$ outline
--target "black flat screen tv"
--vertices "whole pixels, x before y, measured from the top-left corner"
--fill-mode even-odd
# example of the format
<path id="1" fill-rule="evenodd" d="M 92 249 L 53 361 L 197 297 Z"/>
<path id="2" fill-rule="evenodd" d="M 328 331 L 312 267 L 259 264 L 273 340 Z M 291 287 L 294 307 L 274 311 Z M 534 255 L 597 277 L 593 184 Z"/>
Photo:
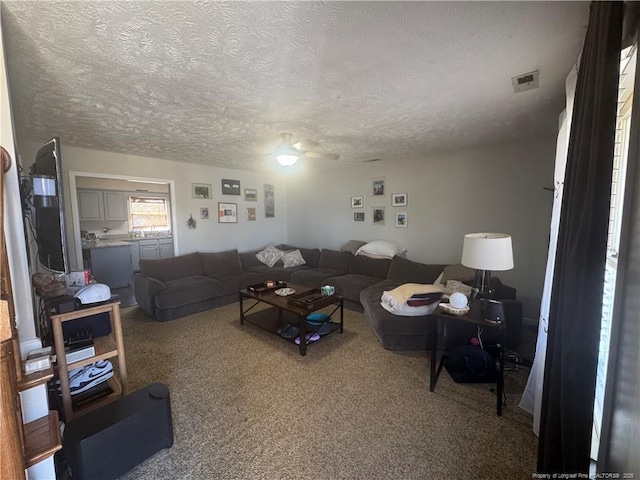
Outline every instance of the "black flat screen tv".
<path id="1" fill-rule="evenodd" d="M 34 200 L 36 240 L 38 247 L 38 263 L 46 270 L 60 274 L 69 272 L 67 249 L 62 182 L 62 173 L 60 143 L 59 138 L 55 137 L 39 149 L 31 172 L 34 183 Z M 45 195 L 37 185 L 41 185 L 48 181 L 49 188 Z"/>

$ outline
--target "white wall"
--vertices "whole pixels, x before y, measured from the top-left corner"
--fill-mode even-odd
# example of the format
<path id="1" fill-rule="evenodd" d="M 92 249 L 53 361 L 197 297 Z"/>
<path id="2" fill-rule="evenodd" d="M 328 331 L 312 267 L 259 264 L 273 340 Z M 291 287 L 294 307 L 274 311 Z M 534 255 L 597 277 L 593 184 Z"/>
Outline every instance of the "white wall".
<path id="1" fill-rule="evenodd" d="M 175 184 L 175 203 L 172 207 L 177 226 L 173 233 L 177 248 L 176 253 L 183 254 L 198 251 L 219 251 L 236 248 L 241 251 L 259 248 L 270 242 L 278 243 L 286 241 L 286 211 L 285 206 L 287 198 L 286 185 L 283 177 L 275 173 L 256 173 L 122 154 L 84 149 L 67 146 L 61 137 L 61 154 L 63 170 L 65 206 L 66 212 L 71 212 L 69 184 L 69 172 L 74 171 L 98 174 L 120 175 L 130 178 L 173 180 Z M 244 196 L 221 195 L 221 178 L 240 180 L 242 189 L 253 188 L 258 190 L 258 202 L 244 202 Z M 238 207 L 238 224 L 221 224 L 217 222 L 218 202 L 236 203 Z M 264 216 L 263 183 L 275 184 L 276 193 L 276 216 L 267 220 Z M 206 200 L 192 199 L 191 183 L 207 183 L 212 185 L 212 199 Z M 78 267 L 74 263 L 75 241 L 81 237 L 73 228 L 71 215 L 67 213 L 68 244 L 73 269 Z M 38 148 L 49 139 L 43 139 L 38 143 L 26 143 L 22 145 L 21 154 L 24 159 L 34 159 Z M 255 207 L 257 211 L 257 221 L 247 221 L 247 207 Z M 209 207 L 210 220 L 200 220 L 200 207 Z M 191 214 L 197 221 L 197 228 L 192 230 L 185 223 Z"/>
<path id="2" fill-rule="evenodd" d="M 537 319 L 544 276 L 553 193 L 542 189 L 552 186 L 555 149 L 555 138 L 526 142 L 489 146 L 437 155 L 417 161 L 372 162 L 319 174 L 301 170 L 288 178 L 288 240 L 290 244 L 338 249 L 349 239 L 368 241 L 376 239 L 394 240 L 408 248 L 408 258 L 427 263 L 460 263 L 464 234 L 475 232 L 499 232 L 512 234 L 515 268 L 511 271 L 494 273 L 506 283 L 517 288 L 527 318 Z M 385 176 L 387 194 L 383 197 L 373 197 L 371 180 Z M 372 206 L 384 206 L 386 215 L 385 226 L 372 225 Z M 391 193 L 404 193 L 408 194 L 408 207 L 391 207 Z M 394 228 L 394 212 L 408 212 L 408 228 Z M 364 209 L 352 209 L 350 198 L 361 195 L 365 197 Z M 365 211 L 365 222 L 355 222 L 352 215 L 357 211 Z"/>
<path id="3" fill-rule="evenodd" d="M 14 301 L 17 327 L 21 351 L 23 358 L 29 350 L 41 347 L 41 342 L 36 336 L 31 285 L 26 250 L 18 176 L 18 165 L 14 140 L 14 131 L 9 98 L 2 32 L 0 25 L 0 144 L 11 154 L 13 162 L 4 179 L 3 205 L 4 211 L 4 228 Z M 45 415 L 48 411 L 48 403 L 45 386 L 40 386 L 20 393 L 23 416 L 23 421 L 29 422 Z M 26 470 L 26 477 L 31 480 L 48 479 L 55 478 L 55 469 L 53 455 Z"/>

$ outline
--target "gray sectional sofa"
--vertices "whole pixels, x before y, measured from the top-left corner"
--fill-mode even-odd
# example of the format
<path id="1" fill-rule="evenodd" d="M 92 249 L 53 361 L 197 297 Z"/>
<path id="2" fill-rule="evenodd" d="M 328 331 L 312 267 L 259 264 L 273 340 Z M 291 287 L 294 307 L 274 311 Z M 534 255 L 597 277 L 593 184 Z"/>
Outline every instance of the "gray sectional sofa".
<path id="1" fill-rule="evenodd" d="M 162 322 L 237 301 L 239 289 L 267 280 L 278 280 L 315 288 L 328 284 L 336 287 L 336 292 L 343 297 L 345 307 L 363 312 L 381 343 L 386 349 L 426 349 L 430 343 L 426 317 L 405 317 L 393 315 L 380 305 L 381 294 L 405 283 L 432 284 L 448 265 L 439 264 L 427 265 L 396 256 L 391 259 L 376 259 L 343 251 L 300 248 L 287 245 L 279 245 L 280 250 L 299 249 L 306 264 L 285 269 L 281 261 L 269 268 L 255 257 L 259 250 L 241 253 L 236 250 L 214 253 L 194 253 L 166 259 L 140 261 L 140 272 L 134 276 L 134 293 L 139 306 L 151 317 Z M 515 290 L 505 286 L 506 298 L 515 297 Z M 519 302 L 510 308 L 512 315 L 517 315 Z M 512 319 L 516 324 L 522 324 L 521 304 L 519 319 Z"/>

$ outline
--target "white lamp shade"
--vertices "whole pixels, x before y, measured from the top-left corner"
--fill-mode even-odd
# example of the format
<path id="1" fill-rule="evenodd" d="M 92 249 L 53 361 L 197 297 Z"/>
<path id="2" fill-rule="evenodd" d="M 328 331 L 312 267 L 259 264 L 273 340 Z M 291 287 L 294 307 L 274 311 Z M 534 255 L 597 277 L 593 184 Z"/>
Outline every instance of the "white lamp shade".
<path id="1" fill-rule="evenodd" d="M 479 270 L 498 271 L 510 270 L 514 267 L 511 236 L 506 234 L 496 233 L 473 233 L 465 235 L 461 263 L 465 266 Z"/>

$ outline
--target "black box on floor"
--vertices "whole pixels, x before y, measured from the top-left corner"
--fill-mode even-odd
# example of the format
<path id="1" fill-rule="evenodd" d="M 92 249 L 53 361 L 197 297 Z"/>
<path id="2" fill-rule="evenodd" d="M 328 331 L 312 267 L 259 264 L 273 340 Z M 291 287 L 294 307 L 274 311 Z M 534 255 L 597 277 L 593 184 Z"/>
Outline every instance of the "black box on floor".
<path id="1" fill-rule="evenodd" d="M 73 480 L 90 479 L 116 479 L 162 449 L 173 446 L 173 430 L 168 387 L 160 383 L 154 383 L 108 405 L 73 420 L 65 427 L 63 443 L 67 453 Z"/>

